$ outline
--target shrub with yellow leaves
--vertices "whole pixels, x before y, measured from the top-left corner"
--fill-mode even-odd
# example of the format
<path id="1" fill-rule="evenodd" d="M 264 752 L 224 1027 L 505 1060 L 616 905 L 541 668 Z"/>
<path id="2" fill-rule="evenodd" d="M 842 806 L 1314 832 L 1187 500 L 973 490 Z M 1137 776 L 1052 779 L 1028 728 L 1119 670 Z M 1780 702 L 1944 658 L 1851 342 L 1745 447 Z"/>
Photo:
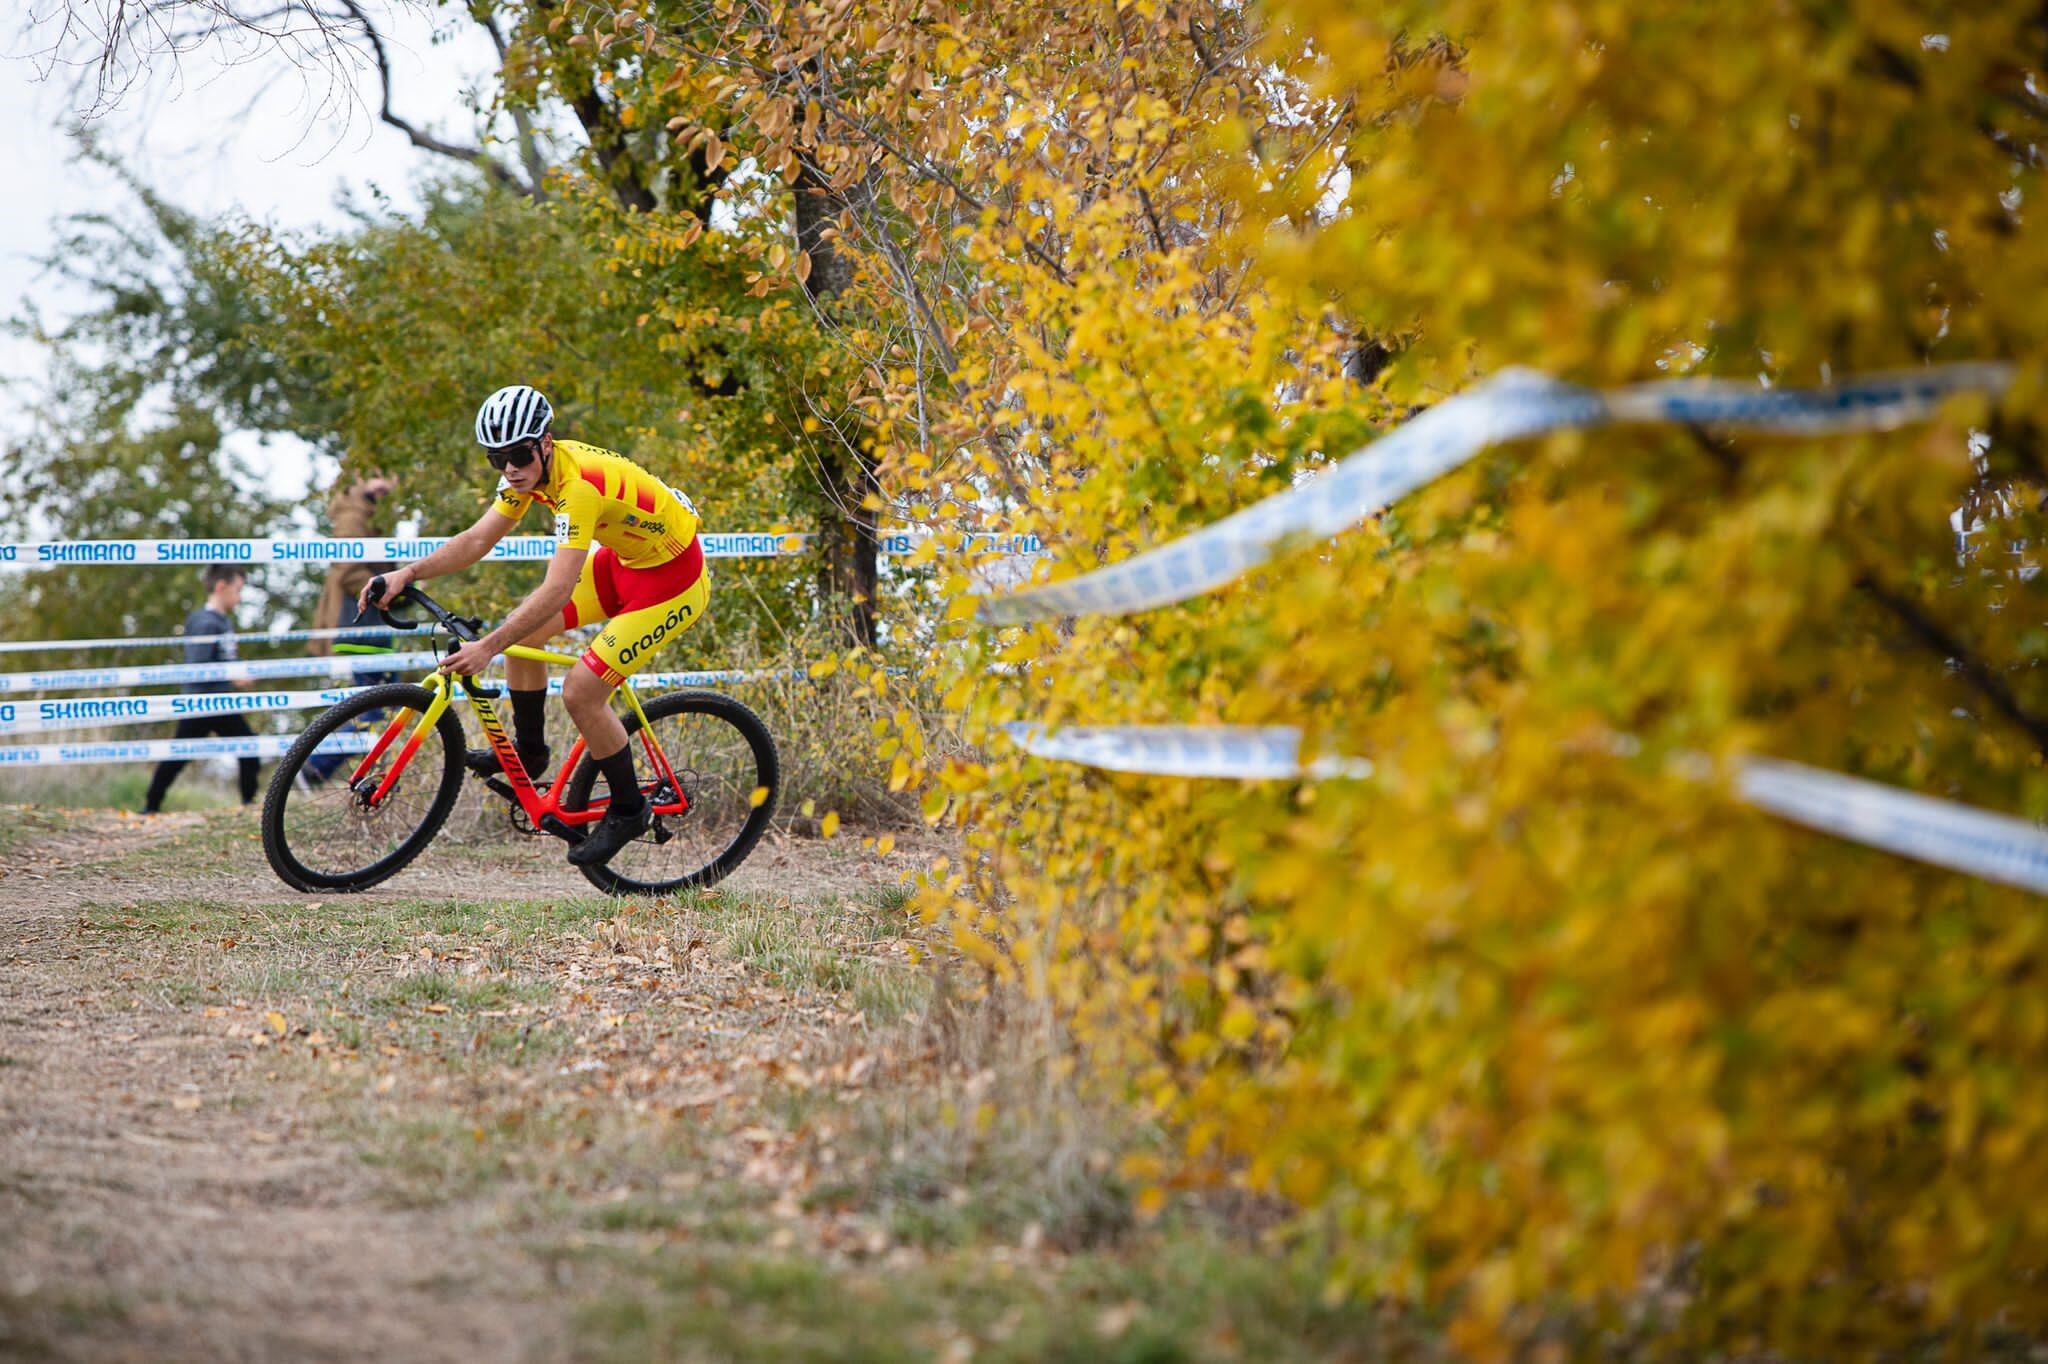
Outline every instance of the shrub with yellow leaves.
<path id="1" fill-rule="evenodd" d="M 1062 13 L 1122 38 L 1058 64 L 1037 41 L 956 15 L 957 69 L 925 92 L 962 165 L 1003 185 L 965 219 L 952 248 L 970 262 L 948 399 L 893 450 L 892 486 L 1044 535 L 1062 577 L 1173 537 L 1290 484 L 1407 414 L 1512 363 L 1597 385 L 1692 373 L 1799 384 L 1946 359 L 2011 358 L 2021 373 L 1998 411 L 1960 402 L 1930 426 L 1873 436 L 1732 441 L 1704 429 L 1604 431 L 1496 449 L 1347 537 L 1298 549 L 1225 591 L 1163 611 L 993 631 L 971 624 L 972 574 L 936 666 L 987 760 L 924 765 L 928 811 L 965 825 L 970 857 L 934 877 L 923 900 L 990 969 L 1053 1000 L 1095 1073 L 1168 1120 L 1183 1142 L 1141 1173 L 1157 1190 L 1218 1178 L 1291 1199 L 1335 1253 L 1335 1287 L 1449 1306 L 1463 1346 L 1490 1354 L 1574 1311 L 1607 1326 L 1674 1303 L 1655 1338 L 1670 1348 L 1848 1352 L 2048 1330 L 2048 919 L 2031 897 L 1788 827 L 1735 802 L 1722 778 L 1741 754 L 1778 754 L 2018 814 L 2048 815 L 2039 587 L 2008 564 L 2004 543 L 2040 541 L 2044 242 L 2025 204 L 2039 189 L 2044 22 L 2025 7 L 1397 3 L 1279 0 L 1257 74 L 1221 62 L 1230 13 L 1139 3 Z M 1298 723 L 1317 752 L 1370 757 L 1371 779 L 1247 784 L 1109 775 L 1019 755 L 1001 724 Z M 1949 516 L 1969 499 L 1996 550 L 1958 567 Z M 1370 389 L 1345 380 L 1367 342 L 1392 364 Z"/>
<path id="2" fill-rule="evenodd" d="M 1140 0 L 1029 8 L 879 0 L 861 5 L 674 7 L 624 26 L 648 57 L 623 88 L 705 165 L 761 172 L 747 223 L 796 222 L 796 252 L 757 232 L 746 282 L 758 297 L 805 289 L 840 350 L 808 357 L 860 447 L 859 509 L 921 526 L 1039 532 L 1059 577 L 1118 560 L 1297 483 L 1405 417 L 1515 363 L 1596 386 L 1689 374 L 1811 385 L 1860 371 L 1992 357 L 2020 366 L 1997 411 L 1962 401 L 1923 428 L 1858 437 L 1730 440 L 1713 430 L 1613 430 L 1497 448 L 1349 535 L 1296 549 L 1222 592 L 1152 613 L 992 631 L 972 624 L 975 595 L 1019 572 L 932 555 L 889 585 L 915 598 L 929 574 L 949 602 L 942 631 L 901 623 L 971 748 L 897 713 L 889 782 L 966 829 L 965 865 L 938 869 L 922 900 L 992 972 L 1051 1001 L 1098 1079 L 1164 1119 L 1181 1142 L 1140 1169 L 1153 1207 L 1174 1187 L 1220 1179 L 1292 1201 L 1343 1290 L 1445 1306 L 1472 1352 L 1503 1352 L 1567 1315 L 1644 1323 L 1667 1348 L 1845 1353 L 2048 1329 L 2047 918 L 2022 894 L 1797 830 L 1736 803 L 1723 779 L 1743 754 L 1775 754 L 2032 817 L 2048 814 L 2039 586 L 2005 550 L 2041 541 L 2044 248 L 2026 201 L 2039 190 L 2048 22 L 2024 6 L 1550 3 Z M 1019 755 L 1000 728 L 1010 722 L 1299 724 L 1314 752 L 1370 758 L 1371 778 L 1247 784 L 1106 775 Z M 1949 525 L 1956 509 L 1989 547 L 1959 567 Z"/>

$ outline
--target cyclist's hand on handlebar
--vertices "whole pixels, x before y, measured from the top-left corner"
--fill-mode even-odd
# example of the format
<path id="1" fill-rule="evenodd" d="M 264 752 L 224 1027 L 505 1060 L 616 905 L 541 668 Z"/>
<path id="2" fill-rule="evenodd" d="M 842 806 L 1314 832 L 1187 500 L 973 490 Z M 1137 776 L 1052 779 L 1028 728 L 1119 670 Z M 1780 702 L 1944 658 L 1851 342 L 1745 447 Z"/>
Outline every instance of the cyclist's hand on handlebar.
<path id="1" fill-rule="evenodd" d="M 402 566 L 371 578 L 359 595 L 357 606 L 359 613 L 367 612 L 391 602 L 414 581 L 415 575 L 410 565 Z"/>
<path id="2" fill-rule="evenodd" d="M 444 672 L 460 676 L 474 676 L 482 673 L 489 667 L 498 652 L 498 647 L 483 640 L 466 644 L 444 657 L 438 666 Z"/>

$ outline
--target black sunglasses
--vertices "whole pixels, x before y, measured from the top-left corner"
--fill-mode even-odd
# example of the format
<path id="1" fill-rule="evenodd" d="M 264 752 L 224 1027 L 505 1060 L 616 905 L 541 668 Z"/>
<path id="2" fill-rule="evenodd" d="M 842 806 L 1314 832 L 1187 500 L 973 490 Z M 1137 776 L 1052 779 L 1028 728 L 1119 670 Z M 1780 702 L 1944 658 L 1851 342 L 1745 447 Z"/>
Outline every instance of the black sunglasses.
<path id="1" fill-rule="evenodd" d="M 536 439 L 529 439 L 512 445 L 486 451 L 486 459 L 493 468 L 501 472 L 512 467 L 525 467 L 537 457 L 540 451 L 540 442 Z"/>

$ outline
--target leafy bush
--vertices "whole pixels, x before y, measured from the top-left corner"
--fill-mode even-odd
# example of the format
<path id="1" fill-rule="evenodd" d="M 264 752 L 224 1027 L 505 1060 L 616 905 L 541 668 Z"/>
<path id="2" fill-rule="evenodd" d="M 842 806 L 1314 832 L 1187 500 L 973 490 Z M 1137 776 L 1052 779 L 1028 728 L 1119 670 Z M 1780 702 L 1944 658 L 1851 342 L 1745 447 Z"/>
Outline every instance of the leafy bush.
<path id="1" fill-rule="evenodd" d="M 992 632 L 960 627 L 938 656 L 986 763 L 927 763 L 932 803 L 968 828 L 968 863 L 938 873 L 923 900 L 998 975 L 1027 981 L 1063 1011 L 1089 1061 L 1181 1136 L 1173 1154 L 1134 1169 L 1155 1191 L 1218 1178 L 1289 1198 L 1340 1253 L 1342 1286 L 1450 1306 L 1460 1344 L 1484 1354 L 1525 1342 L 1560 1309 L 1615 1325 L 1668 1298 L 1683 1310 L 1657 1329 L 1673 1349 L 1853 1353 L 2048 1329 L 2047 1006 L 2048 932 L 2033 898 L 1787 827 L 1737 804 L 1723 779 L 1743 753 L 1772 753 L 2033 817 L 2048 814 L 2036 591 L 1988 559 L 1959 573 L 1948 518 L 1965 501 L 1997 513 L 1987 539 L 2040 543 L 2043 237 L 2035 218 L 2043 30 L 2020 11 L 1412 3 L 1368 11 L 1332 0 L 1274 6 L 1267 78 L 1299 81 L 1294 133 L 1264 128 L 1251 82 L 1234 88 L 1241 115 L 1206 145 L 1179 121 L 1227 82 L 1163 12 L 1132 6 L 1114 72 L 990 37 L 946 95 L 968 110 L 995 84 L 1042 78 L 1043 103 L 1010 109 L 982 153 L 1010 162 L 970 245 L 996 322 L 964 333 L 958 422 L 898 459 L 898 477 L 939 499 L 986 480 L 1055 545 L 1062 577 L 1208 522 L 1350 449 L 1359 419 L 1385 424 L 1517 362 L 1597 385 L 1691 372 L 1800 384 L 1930 360 L 2012 358 L 2022 375 L 1996 416 L 1965 402 L 1927 429 L 1855 438 L 1727 442 L 1706 431 L 1618 431 L 1498 449 L 1351 535 L 1299 551 L 1208 599 L 1145 614 Z M 1018 756 L 997 728 L 1017 718 L 1051 723 L 1273 722 L 1305 725 L 1314 751 L 1369 757 L 1372 779 L 1248 785 L 1112 776 Z M 1363 337 L 1392 362 L 1371 391 L 1333 389 L 1338 346 Z M 1174 236 L 1196 203 L 1217 230 Z M 1058 270 L 1019 251 L 1015 220 Z"/>

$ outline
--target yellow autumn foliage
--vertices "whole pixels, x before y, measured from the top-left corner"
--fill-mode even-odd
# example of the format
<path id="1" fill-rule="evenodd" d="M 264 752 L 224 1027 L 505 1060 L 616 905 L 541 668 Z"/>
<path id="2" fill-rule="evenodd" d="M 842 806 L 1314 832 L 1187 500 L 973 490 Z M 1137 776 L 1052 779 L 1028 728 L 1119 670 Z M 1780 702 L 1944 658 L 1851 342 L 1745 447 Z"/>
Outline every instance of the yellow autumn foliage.
<path id="1" fill-rule="evenodd" d="M 1696 373 L 1796 385 L 1945 360 L 2012 359 L 2020 376 L 1998 408 L 1958 401 L 1934 424 L 1875 436 L 1733 440 L 1703 429 L 1615 429 L 1494 449 L 1351 534 L 1295 550 L 1222 592 L 1150 613 L 991 631 L 972 622 L 972 595 L 1015 580 L 1016 565 L 943 570 L 947 625 L 919 644 L 985 760 L 934 759 L 907 716 L 893 776 L 966 830 L 967 864 L 935 873 L 922 902 L 989 969 L 1051 1001 L 1096 1077 L 1177 1133 L 1176 1151 L 1133 1169 L 1151 1209 L 1169 1188 L 1220 1180 L 1290 1201 L 1341 1290 L 1446 1308 L 1472 1353 L 1505 1352 L 1569 1318 L 1677 1353 L 1765 1349 L 1826 1356 L 2048 1331 L 2048 918 L 2032 897 L 1787 826 L 1737 802 L 1726 778 L 1741 755 L 1775 754 L 2010 813 L 2048 815 L 2041 589 L 2007 547 L 2040 540 L 2044 245 L 2034 220 L 2048 32 L 2025 8 L 1855 0 L 1832 5 L 1277 1 L 1265 9 L 1141 0 L 1022 10 L 903 1 L 730 20 L 700 78 L 774 165 L 799 151 L 881 207 L 843 227 L 867 321 L 848 322 L 894 518 L 913 524 L 1040 533 L 1054 578 L 1122 559 L 1290 486 L 1415 412 L 1517 363 L 1595 386 Z M 1300 724 L 1314 752 L 1370 758 L 1369 780 L 1239 783 L 1111 775 L 1019 755 L 1001 731 L 1011 722 Z M 1959 565 L 1949 517 L 1987 520 Z"/>

